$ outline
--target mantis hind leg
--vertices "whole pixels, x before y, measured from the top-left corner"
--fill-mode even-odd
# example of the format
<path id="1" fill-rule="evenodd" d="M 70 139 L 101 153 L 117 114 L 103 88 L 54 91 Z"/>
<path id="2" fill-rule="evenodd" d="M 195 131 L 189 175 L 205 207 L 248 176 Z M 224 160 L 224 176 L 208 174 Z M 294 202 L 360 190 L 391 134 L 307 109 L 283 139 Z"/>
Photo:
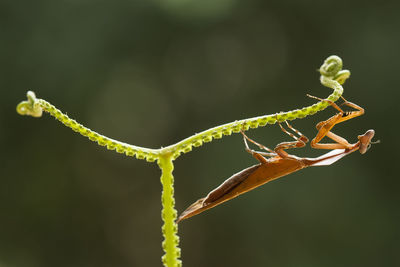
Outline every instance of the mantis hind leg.
<path id="1" fill-rule="evenodd" d="M 256 145 L 261 149 L 263 149 L 273 154 L 274 152 L 274 151 L 263 145 L 258 143 L 250 138 L 242 131 L 241 132 L 242 136 L 243 135 L 246 148 L 246 150 L 249 149 L 248 145 L 246 140 L 247 140 L 252 143 Z"/>
<path id="2" fill-rule="evenodd" d="M 297 134 L 300 137 L 297 137 L 293 134 L 288 131 L 278 122 L 281 129 L 284 132 L 297 141 L 293 142 L 287 142 L 294 145 L 294 147 L 301 147 L 305 146 L 306 143 L 309 142 L 309 139 L 303 134 L 298 130 L 291 126 L 288 122 L 289 121 L 285 121 L 287 127 Z"/>
<path id="3" fill-rule="evenodd" d="M 262 156 L 273 157 L 275 157 L 277 154 L 272 150 L 265 146 L 258 143 L 251 139 L 242 131 L 241 130 L 241 134 L 243 135 L 243 138 L 245 146 L 245 150 L 252 155 L 259 161 L 262 163 L 267 163 L 267 159 Z M 261 149 L 263 149 L 270 152 L 263 152 L 257 151 L 250 149 L 248 145 L 247 140 L 256 145 Z"/>

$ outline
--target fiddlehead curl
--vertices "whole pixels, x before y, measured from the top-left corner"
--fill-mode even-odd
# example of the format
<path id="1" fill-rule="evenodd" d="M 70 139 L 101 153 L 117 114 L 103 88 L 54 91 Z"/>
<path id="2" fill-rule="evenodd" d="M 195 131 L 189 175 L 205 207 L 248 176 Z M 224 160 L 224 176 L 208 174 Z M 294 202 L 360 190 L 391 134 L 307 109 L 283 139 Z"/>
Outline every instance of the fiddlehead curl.
<path id="1" fill-rule="evenodd" d="M 22 115 L 28 115 L 34 117 L 41 117 L 42 115 L 42 111 L 43 111 L 38 101 L 37 101 L 35 93 L 32 91 L 28 91 L 27 94 L 27 100 L 22 102 L 18 104 L 16 109 L 19 114 Z"/>
<path id="2" fill-rule="evenodd" d="M 324 61 L 324 62 L 322 66 L 320 67 L 319 71 L 322 76 L 324 76 L 333 78 L 338 72 L 342 70 L 343 63 L 340 57 L 334 55 L 329 57 Z"/>
<path id="3" fill-rule="evenodd" d="M 319 71 L 321 75 L 321 79 L 323 77 L 339 82 L 339 84 L 344 84 L 344 83 L 350 76 L 350 71 L 346 70 L 342 70 L 343 63 L 340 57 L 334 55 L 329 57 L 328 57 L 320 68 Z"/>

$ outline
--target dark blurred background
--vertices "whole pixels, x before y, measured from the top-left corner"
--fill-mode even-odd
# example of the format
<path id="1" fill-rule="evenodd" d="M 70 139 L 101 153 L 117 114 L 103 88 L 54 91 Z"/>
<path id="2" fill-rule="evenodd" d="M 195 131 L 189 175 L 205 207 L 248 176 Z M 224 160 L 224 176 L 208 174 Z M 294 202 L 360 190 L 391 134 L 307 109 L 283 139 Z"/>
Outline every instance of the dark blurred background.
<path id="1" fill-rule="evenodd" d="M 110 137 L 132 144 L 154 148 L 170 145 L 195 133 L 226 122 L 303 107 L 316 101 L 306 97 L 306 92 L 324 98 L 332 91 L 320 85 L 317 70 L 327 56 L 335 53 L 343 58 L 345 67 L 351 70 L 353 76 L 345 84 L 345 97 L 366 108 L 366 115 L 337 126 L 335 132 L 355 143 L 357 135 L 372 127 L 381 142 L 364 155 L 355 153 L 331 166 L 310 168 L 273 182 L 180 224 L 179 229 L 184 266 L 399 266 L 400 233 L 398 161 L 399 141 L 399 105 L 400 19 L 398 14 L 400 5 L 395 2 L 304 1 L 224 0 L 76 1 L 0 1 L 0 91 L 0 142 L 2 150 L 0 164 L 0 267 L 91 266 L 161 266 L 161 215 L 159 170 L 156 165 L 126 157 L 98 146 L 65 127 L 46 114 L 40 119 L 19 116 L 14 109 L 30 89 L 88 127 Z M 236 172 L 257 162 L 243 150 L 242 136 L 235 134 L 196 149 L 175 161 L 176 205 L 179 212 Z M 275 124 L 248 132 L 249 136 L 270 147 L 288 139 Z M 292 122 L 294 126 L 311 138 L 316 132 L 314 124 L 333 115 L 336 111 L 330 108 L 316 115 Z M 303 156 L 315 156 L 325 152 L 305 148 L 290 152 Z"/>

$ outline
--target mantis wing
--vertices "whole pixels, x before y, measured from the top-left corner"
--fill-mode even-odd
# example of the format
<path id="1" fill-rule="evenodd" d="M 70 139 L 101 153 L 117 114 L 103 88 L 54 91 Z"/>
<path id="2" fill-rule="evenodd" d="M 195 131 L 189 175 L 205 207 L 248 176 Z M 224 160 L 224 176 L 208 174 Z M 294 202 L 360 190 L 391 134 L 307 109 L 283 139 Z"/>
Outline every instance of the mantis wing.
<path id="1" fill-rule="evenodd" d="M 257 169 L 259 168 L 260 164 L 259 164 L 247 168 L 233 175 L 222 183 L 222 184 L 208 194 L 206 198 L 204 199 L 203 204 L 204 206 L 215 201 L 224 195 L 239 184 L 244 180 L 252 173 Z"/>
<path id="2" fill-rule="evenodd" d="M 356 147 L 352 149 L 336 149 L 329 152 L 321 156 L 316 158 L 310 159 L 312 163 L 308 166 L 324 166 L 331 165 L 345 156 L 359 149 Z"/>
<path id="3" fill-rule="evenodd" d="M 225 201 L 230 200 L 228 199 L 222 200 L 221 198 L 230 192 L 234 188 L 244 181 L 251 174 L 261 166 L 258 164 L 245 169 L 233 175 L 222 183 L 221 185 L 212 191 L 204 198 L 199 199 L 187 208 L 179 217 L 177 221 L 178 222 L 198 214 L 219 204 Z"/>

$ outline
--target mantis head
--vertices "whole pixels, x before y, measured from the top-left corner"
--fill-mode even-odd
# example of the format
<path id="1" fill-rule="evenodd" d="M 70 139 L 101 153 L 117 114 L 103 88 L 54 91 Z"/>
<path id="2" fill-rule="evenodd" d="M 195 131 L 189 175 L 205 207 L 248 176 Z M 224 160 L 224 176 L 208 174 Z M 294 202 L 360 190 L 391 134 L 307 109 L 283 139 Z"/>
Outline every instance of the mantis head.
<path id="1" fill-rule="evenodd" d="M 370 148 L 371 144 L 371 143 L 375 143 L 371 141 L 374 136 L 375 132 L 374 130 L 370 129 L 364 135 L 360 135 L 358 136 L 359 144 L 359 150 L 361 154 L 367 153 L 365 152 Z"/>

